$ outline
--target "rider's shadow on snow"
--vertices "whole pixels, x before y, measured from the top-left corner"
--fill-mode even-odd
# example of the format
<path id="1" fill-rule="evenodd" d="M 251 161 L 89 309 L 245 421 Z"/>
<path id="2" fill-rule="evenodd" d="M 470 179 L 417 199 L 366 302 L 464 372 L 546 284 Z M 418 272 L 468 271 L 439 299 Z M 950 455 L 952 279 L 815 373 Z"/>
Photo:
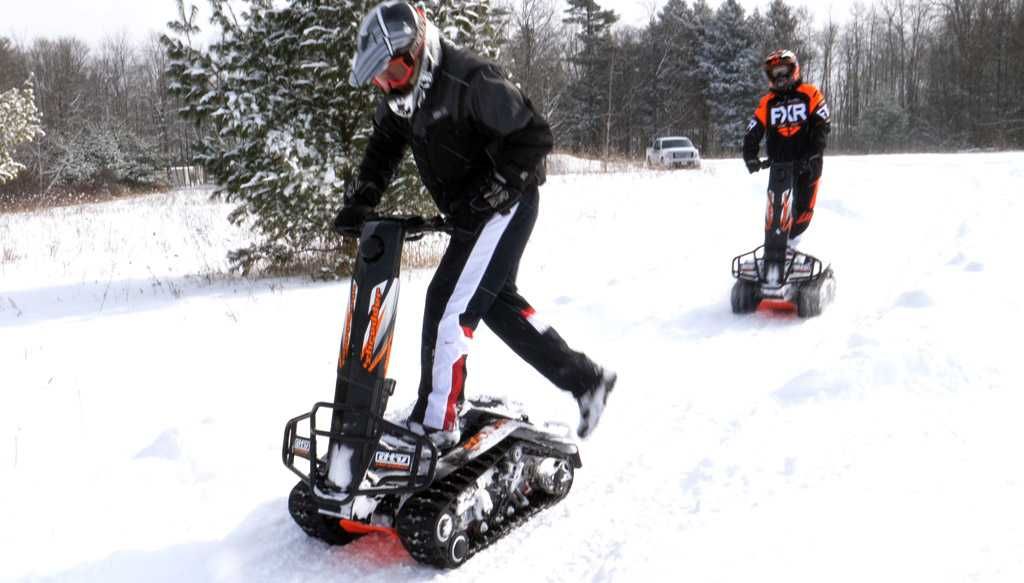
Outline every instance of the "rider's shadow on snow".
<path id="1" fill-rule="evenodd" d="M 417 581 L 435 579 L 440 571 L 419 565 L 411 558 L 397 539 L 378 534 L 368 535 L 344 547 L 333 547 L 307 536 L 288 515 L 284 498 L 267 503 L 253 511 L 234 531 L 221 540 L 178 545 L 151 551 L 119 551 L 100 561 L 83 565 L 62 573 L 41 577 L 38 581 L 80 581 L 174 583 L 216 581 L 237 582 L 328 581 Z"/>
<path id="2" fill-rule="evenodd" d="M 795 326 L 802 322 L 795 311 L 775 310 L 762 308 L 754 313 L 737 315 L 732 313 L 728 297 L 728 287 L 723 301 L 695 308 L 662 324 L 663 332 L 674 337 L 689 339 L 713 338 L 729 332 L 745 331 Z"/>

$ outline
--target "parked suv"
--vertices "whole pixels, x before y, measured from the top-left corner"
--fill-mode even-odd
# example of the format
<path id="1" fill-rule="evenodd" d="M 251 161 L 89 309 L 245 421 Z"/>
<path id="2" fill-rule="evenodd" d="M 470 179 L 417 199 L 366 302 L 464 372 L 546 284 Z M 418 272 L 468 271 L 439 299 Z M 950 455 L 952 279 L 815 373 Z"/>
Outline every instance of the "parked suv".
<path id="1" fill-rule="evenodd" d="M 664 137 L 653 140 L 650 147 L 646 151 L 646 160 L 649 165 L 658 165 L 670 168 L 679 167 L 700 168 L 701 162 L 699 152 L 688 137 Z"/>

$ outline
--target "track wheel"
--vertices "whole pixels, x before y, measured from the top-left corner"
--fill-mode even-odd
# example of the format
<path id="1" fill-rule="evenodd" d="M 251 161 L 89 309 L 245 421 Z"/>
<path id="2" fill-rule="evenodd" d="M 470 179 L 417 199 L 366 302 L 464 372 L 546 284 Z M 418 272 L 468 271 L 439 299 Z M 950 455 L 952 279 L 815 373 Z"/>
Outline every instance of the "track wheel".
<path id="1" fill-rule="evenodd" d="M 546 458 L 537 466 L 537 485 L 546 493 L 557 498 L 564 497 L 569 491 L 572 485 L 574 476 L 574 468 L 567 460 L 556 458 Z"/>
<path id="2" fill-rule="evenodd" d="M 731 300 L 732 310 L 734 314 L 746 314 L 756 311 L 758 304 L 756 284 L 743 280 L 737 280 L 732 289 L 731 296 Z"/>
<path id="3" fill-rule="evenodd" d="M 822 312 L 821 300 L 818 286 L 809 286 L 800 290 L 797 302 L 797 310 L 799 318 L 809 318 L 819 316 Z"/>
<path id="4" fill-rule="evenodd" d="M 470 545 L 467 533 L 463 530 L 459 530 L 458 521 L 449 508 L 438 514 L 434 521 L 433 529 L 434 543 L 438 549 L 444 549 L 441 562 L 438 566 L 445 568 L 455 568 L 459 566 L 468 558 Z"/>
<path id="5" fill-rule="evenodd" d="M 830 268 L 822 277 L 815 281 L 802 287 L 799 292 L 797 299 L 797 311 L 800 318 L 809 318 L 821 315 L 825 306 L 832 301 L 834 293 L 834 277 Z"/>
<path id="6" fill-rule="evenodd" d="M 361 535 L 354 535 L 342 529 L 338 519 L 320 514 L 310 491 L 310 487 L 305 482 L 299 481 L 290 493 L 288 501 L 288 509 L 293 519 L 303 530 L 306 534 L 332 545 L 345 545 L 357 539 Z"/>
<path id="7" fill-rule="evenodd" d="M 447 560 L 448 560 L 447 568 L 454 568 L 459 566 L 468 558 L 470 546 L 468 536 L 466 532 L 459 532 L 454 534 L 448 544 Z"/>

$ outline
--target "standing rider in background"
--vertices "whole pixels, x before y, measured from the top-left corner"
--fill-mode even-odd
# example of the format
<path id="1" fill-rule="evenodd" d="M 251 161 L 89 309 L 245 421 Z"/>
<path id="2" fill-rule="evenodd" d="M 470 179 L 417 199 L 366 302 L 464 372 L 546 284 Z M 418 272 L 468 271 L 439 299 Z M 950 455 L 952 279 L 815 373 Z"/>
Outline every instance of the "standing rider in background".
<path id="1" fill-rule="evenodd" d="M 544 182 L 543 161 L 554 143 L 549 125 L 494 63 L 444 40 L 424 12 L 406 2 L 392 0 L 373 7 L 361 24 L 350 80 L 353 87 L 374 83 L 382 93 L 373 121 L 373 130 L 356 179 L 350 183 L 334 227 L 339 230 L 356 228 L 370 218 L 410 146 L 420 176 L 439 209 L 456 227 L 428 289 L 423 325 L 419 397 L 407 425 L 444 449 L 460 442 L 459 416 L 467 371 L 466 358 L 477 326 L 482 321 L 517 354 L 558 387 L 573 394 L 580 408 L 579 436 L 586 437 L 596 426 L 617 377 L 569 347 L 553 328 L 543 323 L 517 289 L 516 279 L 520 261 L 538 214 L 539 186 Z"/>
<path id="2" fill-rule="evenodd" d="M 743 157 L 749 172 L 754 173 L 760 169 L 759 154 L 760 144 L 767 131 L 766 147 L 768 158 L 773 162 L 796 162 L 793 216 L 797 218 L 790 232 L 790 247 L 797 248 L 800 236 L 808 227 L 813 215 L 823 164 L 823 155 L 830 130 L 830 113 L 823 94 L 814 86 L 802 81 L 799 63 L 795 54 L 788 50 L 779 50 L 768 55 L 764 62 L 764 70 L 769 82 L 769 92 L 762 97 L 750 123 L 744 140 Z"/>

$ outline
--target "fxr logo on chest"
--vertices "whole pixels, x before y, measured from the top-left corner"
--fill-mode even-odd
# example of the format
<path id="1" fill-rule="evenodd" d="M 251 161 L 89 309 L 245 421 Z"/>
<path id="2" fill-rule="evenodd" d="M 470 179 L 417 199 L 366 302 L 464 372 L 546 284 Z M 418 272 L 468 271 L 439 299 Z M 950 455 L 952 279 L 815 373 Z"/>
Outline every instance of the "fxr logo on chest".
<path id="1" fill-rule="evenodd" d="M 807 120 L 807 105 L 804 103 L 796 103 L 792 104 L 778 106 L 771 109 L 771 125 L 776 126 L 787 124 L 803 122 Z"/>

